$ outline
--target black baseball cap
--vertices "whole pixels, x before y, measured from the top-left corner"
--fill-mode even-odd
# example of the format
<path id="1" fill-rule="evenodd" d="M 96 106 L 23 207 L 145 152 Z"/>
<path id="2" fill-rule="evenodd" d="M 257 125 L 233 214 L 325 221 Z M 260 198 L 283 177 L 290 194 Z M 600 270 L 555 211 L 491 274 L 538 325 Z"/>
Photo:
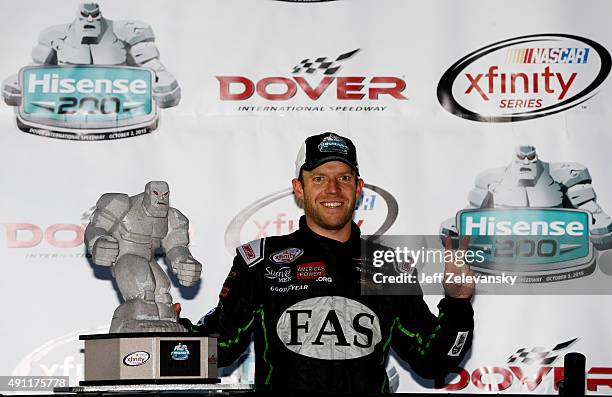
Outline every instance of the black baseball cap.
<path id="1" fill-rule="evenodd" d="M 296 161 L 296 177 L 299 178 L 301 170 L 305 170 L 310 171 L 323 164 L 330 161 L 341 161 L 348 165 L 359 175 L 359 172 L 355 146 L 349 138 L 344 137 L 332 132 L 325 132 L 325 133 L 308 137 L 299 150 Z"/>

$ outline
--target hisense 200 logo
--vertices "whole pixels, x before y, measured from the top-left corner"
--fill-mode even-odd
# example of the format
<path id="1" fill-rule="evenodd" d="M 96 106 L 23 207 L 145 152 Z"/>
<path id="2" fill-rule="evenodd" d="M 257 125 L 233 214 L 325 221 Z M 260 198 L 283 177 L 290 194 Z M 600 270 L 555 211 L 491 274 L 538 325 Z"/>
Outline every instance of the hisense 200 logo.
<path id="1" fill-rule="evenodd" d="M 457 223 L 460 236 L 470 236 L 470 247 L 484 251 L 485 262 L 473 265 L 474 270 L 490 273 L 511 272 L 519 277 L 519 282 L 530 283 L 560 281 L 584 276 L 593 272 L 595 263 L 593 245 L 589 238 L 590 212 L 570 209 L 547 209 L 524 208 L 522 209 L 469 209 L 460 211 L 457 215 Z"/>
<path id="2" fill-rule="evenodd" d="M 27 131 L 31 128 L 37 129 L 40 134 L 55 137 L 54 133 L 70 139 L 66 134 L 74 134 L 74 139 L 83 140 L 92 140 L 122 138 L 149 132 L 156 127 L 157 121 L 156 107 L 152 95 L 153 72 L 147 69 L 122 66 L 78 66 L 72 67 L 60 66 L 24 67 L 20 72 L 20 82 L 23 89 L 23 98 L 17 114 L 17 121 L 20 129 Z M 89 130 L 87 134 L 82 130 Z"/>
<path id="3" fill-rule="evenodd" d="M 590 39 L 568 34 L 538 34 L 513 38 L 491 44 L 472 52 L 459 60 L 448 69 L 440 79 L 437 91 L 438 100 L 445 109 L 456 116 L 471 120 L 485 122 L 509 122 L 533 119 L 558 113 L 574 107 L 586 101 L 595 95 L 595 91 L 607 77 L 611 69 L 611 56 L 603 46 Z"/>
<path id="4" fill-rule="evenodd" d="M 180 101 L 181 91 L 178 82 L 159 60 L 160 53 L 155 44 L 155 36 L 151 27 L 146 23 L 136 20 L 112 20 L 104 17 L 99 4 L 92 2 L 78 4 L 76 15 L 72 22 L 47 28 L 40 33 L 38 43 L 31 51 L 33 66 L 22 68 L 19 73 L 7 77 L 2 83 L 2 96 L 6 104 L 15 108 L 18 128 L 27 133 L 55 138 L 85 141 L 124 138 L 148 133 L 157 128 L 157 108 L 169 108 L 177 105 Z"/>

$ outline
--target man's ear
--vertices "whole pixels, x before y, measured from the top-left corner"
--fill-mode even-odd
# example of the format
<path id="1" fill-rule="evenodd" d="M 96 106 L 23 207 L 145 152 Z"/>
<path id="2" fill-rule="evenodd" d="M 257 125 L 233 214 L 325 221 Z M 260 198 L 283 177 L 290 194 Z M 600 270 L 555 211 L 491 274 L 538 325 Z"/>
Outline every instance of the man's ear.
<path id="1" fill-rule="evenodd" d="M 295 178 L 292 181 L 293 192 L 297 199 L 302 200 L 304 195 L 303 190 L 303 186 L 299 179 Z"/>
<path id="2" fill-rule="evenodd" d="M 364 184 L 364 183 L 363 179 L 359 178 L 358 178 L 357 182 L 356 193 L 356 197 L 360 197 L 361 196 Z"/>

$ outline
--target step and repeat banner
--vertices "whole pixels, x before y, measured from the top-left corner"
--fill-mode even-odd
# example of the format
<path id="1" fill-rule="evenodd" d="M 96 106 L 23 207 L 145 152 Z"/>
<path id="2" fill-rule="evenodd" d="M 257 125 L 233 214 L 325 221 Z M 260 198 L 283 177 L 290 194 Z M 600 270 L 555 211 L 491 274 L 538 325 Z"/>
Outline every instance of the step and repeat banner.
<path id="1" fill-rule="evenodd" d="M 354 216 L 364 234 L 425 235 L 479 233 L 478 243 L 492 254 L 509 258 L 504 273 L 528 288 L 519 293 L 481 294 L 473 299 L 476 326 L 472 351 L 444 386 L 416 376 L 400 358 L 391 354 L 387 369 L 394 392 L 483 392 L 556 394 L 565 352 L 578 351 L 586 356 L 587 386 L 589 394 L 612 394 L 612 321 L 608 315 L 612 302 L 612 183 L 610 165 L 612 110 L 610 1 L 545 1 L 538 2 L 347 0 L 317 2 L 264 0 L 100 1 L 99 6 L 64 0 L 2 3 L 0 75 L 3 99 L 0 105 L 0 186 L 0 225 L 1 300 L 5 303 L 0 342 L 0 375 L 67 375 L 74 386 L 84 377 L 80 334 L 106 332 L 121 295 L 109 268 L 93 265 L 85 254 L 84 233 L 99 196 L 107 192 L 140 195 L 149 180 L 165 180 L 170 186 L 170 204 L 189 218 L 190 250 L 203 265 L 201 283 L 183 288 L 172 275 L 172 297 L 183 305 L 182 315 L 195 321 L 215 306 L 237 245 L 262 237 L 289 233 L 297 228 L 300 212 L 290 190 L 298 148 L 306 136 L 330 131 L 350 137 L 357 145 L 361 174 L 367 184 Z M 254 356 L 248 350 L 239 364 L 226 371 L 228 381 L 253 382 Z M 495 235 L 524 235 L 522 240 L 498 240 Z M 439 296 L 427 295 L 426 301 L 434 312 Z M 481 274 L 497 274 L 484 265 Z"/>

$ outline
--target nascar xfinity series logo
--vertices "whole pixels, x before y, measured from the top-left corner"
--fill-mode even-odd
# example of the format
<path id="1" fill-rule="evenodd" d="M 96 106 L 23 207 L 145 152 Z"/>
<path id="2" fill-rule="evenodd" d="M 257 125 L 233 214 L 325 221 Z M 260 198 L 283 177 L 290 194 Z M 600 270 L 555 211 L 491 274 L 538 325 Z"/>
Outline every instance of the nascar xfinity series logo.
<path id="1" fill-rule="evenodd" d="M 149 360 L 150 356 L 149 352 L 143 351 L 138 351 L 130 353 L 123 358 L 123 363 L 128 366 L 139 366 L 145 363 Z"/>
<path id="2" fill-rule="evenodd" d="M 602 46 L 593 40 L 568 34 L 539 34 L 518 37 L 498 42 L 479 49 L 460 59 L 447 70 L 440 79 L 437 91 L 438 100 L 445 109 L 454 115 L 471 120 L 485 122 L 509 122 L 533 119 L 558 113 L 581 104 L 595 95 L 595 91 L 607 77 L 611 68 L 611 58 L 609 52 Z"/>
<path id="3" fill-rule="evenodd" d="M 219 97 L 221 101 L 229 101 L 241 103 L 237 110 L 241 112 L 293 112 L 297 111 L 314 112 L 381 112 L 387 110 L 389 105 L 399 100 L 406 100 L 406 82 L 402 77 L 392 76 L 366 76 L 361 72 L 346 72 L 347 63 L 361 53 L 362 49 L 355 49 L 336 56 L 318 56 L 301 59 L 284 73 L 278 75 L 258 77 L 239 75 L 216 75 L 219 85 Z"/>
<path id="4" fill-rule="evenodd" d="M 457 215 L 457 223 L 460 236 L 470 236 L 470 248 L 483 251 L 484 263 L 473 263 L 474 270 L 490 273 L 512 272 L 519 277 L 519 281 L 533 283 L 565 280 L 588 275 L 593 271 L 595 262 L 592 242 L 589 238 L 590 213 L 586 211 L 567 209 L 530 209 L 471 209 L 460 211 Z"/>
<path id="5" fill-rule="evenodd" d="M 153 72 L 148 69 L 123 66 L 76 66 L 72 67 L 60 66 L 34 66 L 20 69 L 20 84 L 23 89 L 23 99 L 17 115 L 17 122 L 20 129 L 26 132 L 58 138 L 80 140 L 116 139 L 147 133 L 156 128 L 157 122 L 156 107 L 152 96 Z"/>
<path id="6" fill-rule="evenodd" d="M 299 248 L 289 248 L 278 252 L 271 255 L 270 258 L 274 263 L 291 263 L 297 259 L 303 254 L 303 250 Z"/>

